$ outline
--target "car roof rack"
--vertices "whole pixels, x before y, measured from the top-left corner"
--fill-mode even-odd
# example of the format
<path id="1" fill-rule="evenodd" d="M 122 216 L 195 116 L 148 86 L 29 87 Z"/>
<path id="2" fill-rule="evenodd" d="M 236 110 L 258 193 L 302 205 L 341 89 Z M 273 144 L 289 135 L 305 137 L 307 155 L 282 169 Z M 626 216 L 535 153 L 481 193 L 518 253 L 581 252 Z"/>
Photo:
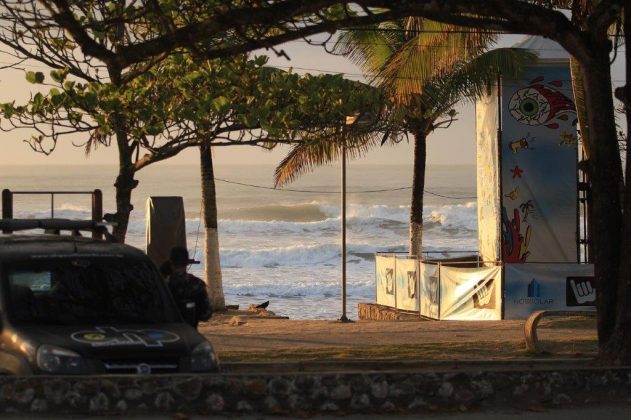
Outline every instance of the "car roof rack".
<path id="1" fill-rule="evenodd" d="M 91 231 L 93 239 L 101 239 L 104 237 L 110 241 L 115 241 L 114 237 L 110 234 L 106 227 L 115 225 L 112 223 L 107 223 L 103 222 L 103 206 L 102 191 L 98 189 L 90 191 L 19 191 L 4 189 L 2 192 L 2 219 L 0 219 L 0 230 L 5 233 L 9 233 L 16 231 L 38 229 L 43 229 L 48 233 L 58 234 L 63 230 L 72 231 L 74 236 L 81 236 L 79 231 Z M 55 218 L 55 195 L 91 195 L 91 220 L 74 220 Z M 50 196 L 50 218 L 46 219 L 15 219 L 13 211 L 14 203 L 13 199 L 15 195 L 43 195 Z"/>
<path id="2" fill-rule="evenodd" d="M 72 231 L 73 235 L 80 236 L 79 231 L 85 231 L 96 232 L 104 236 L 107 240 L 114 241 L 113 235 L 107 230 L 107 226 L 111 226 L 111 223 L 88 220 L 52 219 L 0 219 L 0 229 L 5 233 L 11 233 L 17 231 L 21 231 L 39 229 L 43 229 L 48 233 L 58 234 L 62 231 Z"/>

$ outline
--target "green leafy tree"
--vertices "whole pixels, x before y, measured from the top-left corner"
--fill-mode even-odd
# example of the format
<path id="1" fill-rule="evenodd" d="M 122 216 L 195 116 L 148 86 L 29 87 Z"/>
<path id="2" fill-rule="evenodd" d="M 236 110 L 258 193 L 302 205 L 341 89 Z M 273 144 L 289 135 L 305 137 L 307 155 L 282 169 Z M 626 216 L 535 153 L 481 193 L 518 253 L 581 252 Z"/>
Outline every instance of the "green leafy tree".
<path id="1" fill-rule="evenodd" d="M 205 228 L 205 269 L 211 300 L 215 308 L 224 307 L 219 251 L 217 209 L 211 148 L 217 145 L 234 145 L 253 144 L 266 148 L 274 148 L 277 144 L 305 140 L 316 141 L 338 127 L 337 122 L 350 112 L 362 112 L 374 107 L 379 100 L 374 91 L 362 89 L 338 76 L 301 76 L 263 67 L 266 61 L 264 57 L 252 61 L 242 60 L 238 66 L 228 64 L 229 60 L 213 61 L 200 66 L 188 57 L 172 57 L 134 82 L 148 89 L 142 92 L 144 104 L 150 109 L 157 104 L 159 108 L 136 117 L 142 127 L 156 124 L 156 116 L 160 115 L 160 129 L 170 126 L 168 137 L 173 141 L 182 136 L 187 144 L 199 144 L 202 185 L 203 216 Z M 147 122 L 144 115 L 150 115 L 151 121 Z"/>
<path id="2" fill-rule="evenodd" d="M 414 161 L 410 216 L 410 255 L 422 255 L 423 203 L 426 163 L 426 149 L 427 137 L 436 129 L 449 127 L 457 116 L 453 108 L 460 101 L 473 99 L 484 94 L 488 85 L 501 73 L 508 76 L 517 75 L 525 65 L 534 61 L 535 56 L 531 53 L 516 49 L 502 49 L 487 51 L 487 47 L 493 39 L 491 35 L 417 18 L 409 18 L 404 21 L 387 22 L 366 30 L 344 32 L 337 42 L 338 51 L 348 56 L 363 69 L 364 75 L 383 90 L 386 96 L 393 98 L 392 125 L 410 133 L 414 140 Z M 296 175 L 334 156 L 324 147 L 314 147 L 308 144 L 302 144 L 294 147 L 276 171 L 276 183 L 281 185 L 292 180 Z M 380 144 L 377 138 L 367 138 L 355 155 Z M 328 148 L 336 148 L 335 144 L 329 143 Z"/>
<path id="3" fill-rule="evenodd" d="M 34 128 L 40 133 L 27 140 L 34 150 L 48 154 L 53 152 L 59 140 L 69 133 L 84 132 L 90 136 L 84 144 L 87 152 L 99 145 L 108 145 L 119 130 L 123 132 L 133 148 L 128 160 L 119 162 L 133 175 L 144 167 L 169 158 L 190 147 L 200 147 L 201 153 L 206 235 L 206 274 L 211 300 L 215 309 L 225 306 L 222 288 L 217 227 L 216 202 L 210 147 L 253 145 L 269 149 L 281 144 L 308 138 L 318 138 L 324 133 L 336 129 L 335 122 L 364 104 L 372 104 L 376 99 L 371 91 L 362 92 L 339 76 L 301 76 L 264 67 L 266 57 L 250 60 L 242 58 L 197 62 L 187 55 L 174 55 L 119 88 L 109 83 L 80 83 L 68 80 L 67 72 L 52 71 L 50 77 L 55 86 L 46 93 L 36 93 L 26 105 L 6 103 L 0 106 L 5 119 L 13 128 Z M 40 85 L 46 83 L 45 74 L 28 72 L 27 80 Z M 123 115 L 125 124 L 120 126 L 119 115 Z"/>

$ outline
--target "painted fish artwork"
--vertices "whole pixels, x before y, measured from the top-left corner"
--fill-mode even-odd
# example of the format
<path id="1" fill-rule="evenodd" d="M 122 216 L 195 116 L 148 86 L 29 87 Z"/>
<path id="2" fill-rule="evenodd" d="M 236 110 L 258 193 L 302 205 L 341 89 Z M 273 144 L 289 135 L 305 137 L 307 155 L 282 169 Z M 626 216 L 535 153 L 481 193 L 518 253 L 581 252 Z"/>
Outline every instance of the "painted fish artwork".
<path id="1" fill-rule="evenodd" d="M 503 261 L 506 263 L 525 263 L 530 253 L 528 249 L 529 248 L 531 233 L 531 226 L 527 226 L 524 234 L 521 233 L 521 216 L 518 209 L 514 209 L 513 214 L 513 220 L 509 219 L 506 208 L 502 207 L 502 237 L 501 248 Z"/>
<path id="2" fill-rule="evenodd" d="M 528 86 L 518 90 L 511 97 L 509 103 L 509 109 L 512 116 L 519 122 L 526 125 L 537 126 L 542 125 L 551 129 L 557 129 L 560 127 L 559 122 L 563 121 L 567 121 L 572 117 L 572 125 L 576 122 L 574 102 L 560 91 L 563 86 L 563 82 L 559 80 L 554 80 L 546 83 L 544 76 L 539 76 L 531 81 Z"/>

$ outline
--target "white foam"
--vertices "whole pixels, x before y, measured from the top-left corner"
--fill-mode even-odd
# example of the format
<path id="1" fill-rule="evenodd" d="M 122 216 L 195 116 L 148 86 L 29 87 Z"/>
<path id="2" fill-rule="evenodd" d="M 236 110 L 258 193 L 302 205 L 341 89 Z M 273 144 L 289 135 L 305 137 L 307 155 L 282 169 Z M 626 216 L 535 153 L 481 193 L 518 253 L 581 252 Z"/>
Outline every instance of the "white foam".
<path id="1" fill-rule="evenodd" d="M 320 244 L 300 244 L 282 247 L 271 247 L 262 249 L 242 248 L 221 248 L 220 254 L 222 267 L 259 267 L 298 266 L 316 266 L 324 264 L 338 264 L 341 253 L 339 242 Z M 356 261 L 368 259 L 377 251 L 386 252 L 401 250 L 406 246 L 402 243 L 381 245 L 359 243 L 348 243 L 347 248 L 349 260 L 355 259 Z"/>
<path id="2" fill-rule="evenodd" d="M 462 229 L 470 231 L 477 231 L 477 206 L 475 202 L 469 202 L 465 204 L 447 205 L 436 207 L 429 207 L 424 209 L 426 216 L 424 219 L 429 221 L 436 222 L 443 228 L 454 229 Z"/>

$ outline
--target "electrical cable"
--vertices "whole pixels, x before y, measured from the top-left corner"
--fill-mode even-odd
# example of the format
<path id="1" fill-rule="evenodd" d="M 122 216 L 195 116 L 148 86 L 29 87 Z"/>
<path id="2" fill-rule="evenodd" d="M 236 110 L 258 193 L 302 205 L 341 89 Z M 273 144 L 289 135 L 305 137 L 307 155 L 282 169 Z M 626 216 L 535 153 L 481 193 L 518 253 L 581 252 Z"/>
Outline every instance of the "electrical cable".
<path id="1" fill-rule="evenodd" d="M 278 191 L 283 192 L 311 193 L 316 194 L 340 194 L 340 191 L 307 190 L 295 189 L 283 189 L 233 181 L 219 178 L 215 178 L 216 181 L 253 188 Z M 399 187 L 397 188 L 393 188 L 370 190 L 348 191 L 349 194 L 354 194 L 375 193 L 408 190 L 413 187 Z M 424 193 L 443 198 L 452 199 L 476 199 L 478 196 L 449 196 L 440 194 L 425 190 Z"/>

